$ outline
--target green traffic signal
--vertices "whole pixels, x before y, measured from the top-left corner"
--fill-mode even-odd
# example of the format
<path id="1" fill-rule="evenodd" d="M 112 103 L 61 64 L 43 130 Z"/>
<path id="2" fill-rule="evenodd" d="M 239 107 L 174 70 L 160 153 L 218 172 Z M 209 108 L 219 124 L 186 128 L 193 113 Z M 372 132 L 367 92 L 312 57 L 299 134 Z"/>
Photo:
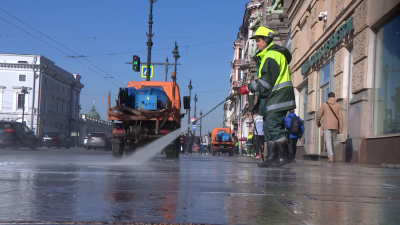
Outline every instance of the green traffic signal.
<path id="1" fill-rule="evenodd" d="M 133 55 L 133 62 L 132 60 L 133 66 L 133 70 L 136 72 L 140 72 L 140 57 L 136 56 L 138 55 Z"/>

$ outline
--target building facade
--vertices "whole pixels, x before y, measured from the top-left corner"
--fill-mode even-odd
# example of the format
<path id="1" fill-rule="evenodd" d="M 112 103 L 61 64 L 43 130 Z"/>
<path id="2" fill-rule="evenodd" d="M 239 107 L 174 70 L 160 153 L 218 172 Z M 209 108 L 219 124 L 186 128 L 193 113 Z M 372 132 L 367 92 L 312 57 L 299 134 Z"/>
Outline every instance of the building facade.
<path id="1" fill-rule="evenodd" d="M 22 122 L 22 116 L 24 123 L 38 135 L 46 131 L 59 131 L 68 136 L 75 136 L 79 131 L 80 92 L 84 85 L 80 83 L 81 76 L 77 74 L 72 74 L 57 66 L 50 60 L 40 55 L 0 54 L 0 120 L 10 120 Z"/>
<path id="2" fill-rule="evenodd" d="M 322 156 L 326 155 L 326 148 L 321 132 L 316 125 L 316 114 L 322 103 L 326 101 L 328 92 L 334 92 L 338 102 L 342 106 L 344 120 L 343 133 L 338 136 L 338 140 L 335 145 L 335 160 L 372 163 L 400 163 L 400 148 L 396 147 L 400 145 L 400 48 L 396 40 L 400 39 L 400 0 L 293 0 L 288 9 L 288 16 L 290 23 L 290 39 L 286 42 L 292 53 L 293 58 L 290 66 L 293 84 L 296 92 L 297 113 L 305 122 L 305 136 L 299 143 L 300 156 L 313 154 Z"/>

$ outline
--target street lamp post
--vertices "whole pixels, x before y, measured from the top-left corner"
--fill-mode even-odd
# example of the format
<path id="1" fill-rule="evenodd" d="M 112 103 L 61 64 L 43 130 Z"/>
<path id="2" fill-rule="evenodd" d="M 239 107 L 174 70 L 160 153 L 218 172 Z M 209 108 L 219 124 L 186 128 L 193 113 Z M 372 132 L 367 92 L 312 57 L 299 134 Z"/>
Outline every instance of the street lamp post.
<path id="1" fill-rule="evenodd" d="M 201 126 L 202 122 L 202 119 L 200 119 L 200 126 L 199 127 L 200 136 L 201 138 L 201 134 L 202 124 Z M 202 110 L 200 110 L 200 118 L 202 117 Z"/>
<path id="2" fill-rule="evenodd" d="M 27 88 L 23 86 L 22 87 L 21 93 L 23 94 L 22 107 L 22 124 L 25 125 L 24 120 L 25 104 L 25 94 L 28 94 Z"/>
<path id="3" fill-rule="evenodd" d="M 193 87 L 192 88 L 191 82 L 191 78 L 188 86 L 189 92 L 189 104 L 191 100 L 191 91 Z M 190 126 L 190 113 L 191 107 L 189 107 L 188 112 L 188 134 L 189 132 L 190 128 L 189 124 Z"/>
<path id="4" fill-rule="evenodd" d="M 180 57 L 178 49 L 177 42 L 175 42 L 175 46 L 173 51 L 172 52 L 173 56 L 175 60 L 175 64 L 174 69 L 175 75 L 177 71 L 177 61 Z"/>
<path id="5" fill-rule="evenodd" d="M 154 35 L 154 33 L 152 33 L 152 26 L 153 22 L 152 20 L 153 14 L 152 16 L 153 3 L 154 3 L 158 0 L 149 0 L 150 2 L 150 11 L 148 25 L 149 23 L 149 33 L 146 33 L 146 34 L 148 38 L 147 45 L 148 49 L 147 56 L 147 64 L 146 77 L 146 81 L 150 81 L 150 73 L 151 55 L 151 49 L 153 44 L 152 39 L 152 38 Z"/>
<path id="6" fill-rule="evenodd" d="M 195 103 L 194 112 L 194 116 L 196 119 L 196 103 L 198 99 L 197 98 L 197 93 L 195 93 L 194 101 Z M 195 136 L 195 131 L 194 129 L 193 135 Z"/>

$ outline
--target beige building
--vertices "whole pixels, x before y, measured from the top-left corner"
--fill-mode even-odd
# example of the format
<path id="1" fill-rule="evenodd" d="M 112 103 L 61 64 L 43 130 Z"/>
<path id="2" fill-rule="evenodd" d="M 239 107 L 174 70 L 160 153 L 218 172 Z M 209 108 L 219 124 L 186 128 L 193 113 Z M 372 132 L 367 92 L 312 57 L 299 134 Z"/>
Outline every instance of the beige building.
<path id="1" fill-rule="evenodd" d="M 338 140 L 335 145 L 335 161 L 345 161 L 375 163 L 400 163 L 400 4 L 400 0 L 294 0 L 288 8 L 288 15 L 291 29 L 290 34 L 289 47 L 293 55 L 293 59 L 290 65 L 293 83 L 296 91 L 297 113 L 305 122 L 306 131 L 303 139 L 299 143 L 299 158 L 303 155 L 314 155 L 323 156 L 327 154 L 321 130 L 316 127 L 316 113 L 321 105 L 327 98 L 328 92 L 334 92 L 343 110 L 344 122 L 344 132 L 338 136 Z"/>

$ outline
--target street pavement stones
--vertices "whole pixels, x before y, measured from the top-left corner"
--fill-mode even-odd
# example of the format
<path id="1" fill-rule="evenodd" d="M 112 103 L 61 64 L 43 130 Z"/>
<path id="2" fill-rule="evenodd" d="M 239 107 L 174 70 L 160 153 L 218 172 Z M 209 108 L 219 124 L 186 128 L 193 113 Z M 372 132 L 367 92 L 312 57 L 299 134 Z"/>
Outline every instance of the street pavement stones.
<path id="1" fill-rule="evenodd" d="M 107 224 L 111 223 L 128 224 L 136 223 L 205 224 L 400 224 L 400 169 L 384 168 L 380 165 L 366 165 L 342 163 L 327 163 L 323 161 L 298 161 L 280 168 L 258 168 L 256 163 L 262 161 L 247 157 L 238 157 L 202 155 L 181 155 L 179 159 L 166 159 L 164 155 L 158 155 L 150 161 L 142 165 L 121 164 L 119 160 L 113 159 L 110 152 L 105 151 L 85 150 L 81 148 L 61 149 L 40 148 L 36 151 L 30 150 L 0 150 L 0 224 L 27 223 L 52 223 L 56 224 L 83 223 Z"/>

